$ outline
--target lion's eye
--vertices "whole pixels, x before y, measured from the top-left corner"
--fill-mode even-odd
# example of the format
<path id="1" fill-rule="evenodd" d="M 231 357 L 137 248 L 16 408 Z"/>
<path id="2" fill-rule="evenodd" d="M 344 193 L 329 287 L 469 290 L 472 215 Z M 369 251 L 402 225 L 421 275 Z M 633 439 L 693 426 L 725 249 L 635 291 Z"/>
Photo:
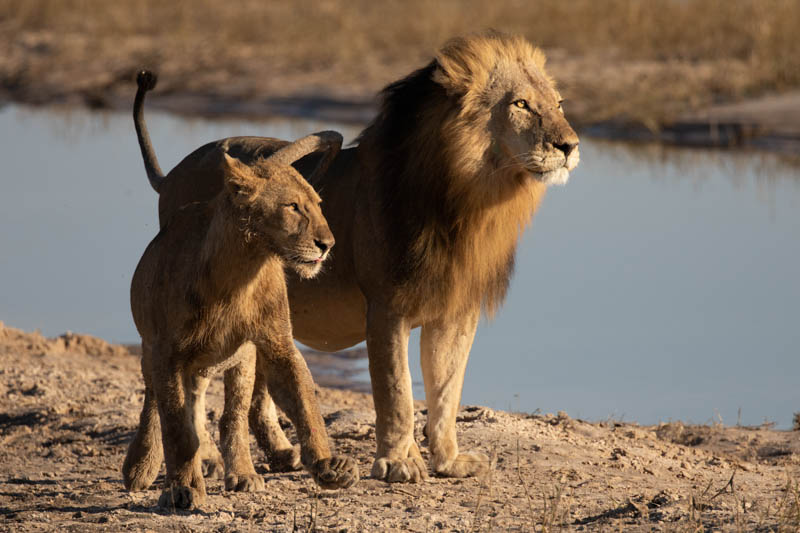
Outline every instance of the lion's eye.
<path id="1" fill-rule="evenodd" d="M 292 203 L 288 204 L 289 209 L 290 208 L 294 211 L 299 211 L 299 207 L 297 203 Z"/>
<path id="2" fill-rule="evenodd" d="M 515 100 L 512 104 L 519 108 L 523 109 L 527 109 L 528 105 L 527 101 L 523 99 Z"/>

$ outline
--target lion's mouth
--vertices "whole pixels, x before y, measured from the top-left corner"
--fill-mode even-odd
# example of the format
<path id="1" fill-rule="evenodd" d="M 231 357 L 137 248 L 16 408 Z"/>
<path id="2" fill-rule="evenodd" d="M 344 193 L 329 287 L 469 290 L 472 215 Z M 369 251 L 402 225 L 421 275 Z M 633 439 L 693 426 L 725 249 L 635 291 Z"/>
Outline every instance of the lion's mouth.
<path id="1" fill-rule="evenodd" d="M 535 156 L 529 156 L 529 163 L 526 168 L 533 175 L 534 179 L 543 183 L 548 186 L 555 185 L 565 185 L 569 178 L 569 173 L 577 166 L 579 159 L 578 152 L 576 148 L 568 157 L 548 158 L 538 158 Z"/>
<path id="2" fill-rule="evenodd" d="M 569 171 L 566 162 L 566 158 L 559 161 L 551 161 L 555 164 L 549 164 L 545 161 L 539 164 L 528 165 L 526 168 L 531 174 L 533 179 L 543 183 L 548 186 L 555 185 L 565 185 L 569 178 Z"/>
<path id="3" fill-rule="evenodd" d="M 315 257 L 298 257 L 296 260 L 297 263 L 307 265 L 316 265 L 322 263 L 326 259 L 328 255 L 327 250 L 325 252 Z"/>
<path id="4" fill-rule="evenodd" d="M 524 165 L 530 172 L 539 173 L 543 173 L 553 171 L 566 165 L 567 161 L 567 157 L 551 156 L 539 156 L 532 154 L 528 154 L 523 161 Z"/>
<path id="5" fill-rule="evenodd" d="M 302 256 L 293 258 L 293 269 L 303 278 L 307 279 L 315 277 L 322 269 L 323 263 L 327 256 L 327 252 L 319 256 L 313 257 Z"/>

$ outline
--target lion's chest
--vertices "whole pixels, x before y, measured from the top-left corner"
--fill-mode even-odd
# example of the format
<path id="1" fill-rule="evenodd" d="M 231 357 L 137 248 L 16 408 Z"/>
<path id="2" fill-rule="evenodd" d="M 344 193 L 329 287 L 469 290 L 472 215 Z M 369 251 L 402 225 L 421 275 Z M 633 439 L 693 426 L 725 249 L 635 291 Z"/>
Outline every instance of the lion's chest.
<path id="1" fill-rule="evenodd" d="M 182 336 L 184 340 L 184 349 L 193 353 L 194 364 L 201 368 L 224 369 L 239 363 L 232 358 L 239 346 L 246 341 L 256 341 L 274 329 L 273 324 L 281 322 L 281 316 L 288 313 L 287 309 L 285 291 L 273 281 L 274 276 L 259 276 L 254 282 L 230 292 L 223 297 L 203 301 L 201 296 L 195 295 L 197 302 L 191 302 L 193 309 Z"/>
<path id="2" fill-rule="evenodd" d="M 416 260 L 412 263 L 415 267 L 403 287 L 404 298 L 408 301 L 407 311 L 424 321 L 445 316 L 451 316 L 482 308 L 490 315 L 503 303 L 513 270 L 516 249 L 522 229 L 530 218 L 534 208 L 522 197 L 475 214 L 455 231 L 433 231 L 415 243 Z"/>

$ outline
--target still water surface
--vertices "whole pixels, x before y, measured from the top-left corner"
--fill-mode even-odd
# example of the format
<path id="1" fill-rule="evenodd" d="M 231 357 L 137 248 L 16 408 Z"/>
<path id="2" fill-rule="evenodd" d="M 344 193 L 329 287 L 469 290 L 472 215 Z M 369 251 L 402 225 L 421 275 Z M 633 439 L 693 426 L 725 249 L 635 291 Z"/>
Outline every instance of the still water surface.
<path id="1" fill-rule="evenodd" d="M 494 321 L 480 325 L 467 371 L 462 402 L 523 411 L 564 412 L 592 420 L 611 417 L 645 423 L 672 420 L 756 424 L 769 420 L 786 429 L 800 407 L 800 170 L 772 155 L 628 146 L 584 139 L 581 164 L 566 187 L 551 190 L 519 246 L 516 271 L 507 302 Z M 147 183 L 131 120 L 127 114 L 37 110 L 10 106 L 0 109 L 2 176 L 0 180 L 0 319 L 13 326 L 54 336 L 68 329 L 126 343 L 138 341 L 127 301 L 130 279 L 141 252 L 157 231 L 156 196 Z M 359 131 L 332 123 L 280 120 L 265 122 L 188 120 L 150 111 L 147 118 L 161 165 L 167 171 L 203 142 L 231 135 L 261 135 L 292 138 L 323 129 L 339 129 L 349 142 Z M 409 347 L 416 397 L 423 398 L 416 332 Z"/>

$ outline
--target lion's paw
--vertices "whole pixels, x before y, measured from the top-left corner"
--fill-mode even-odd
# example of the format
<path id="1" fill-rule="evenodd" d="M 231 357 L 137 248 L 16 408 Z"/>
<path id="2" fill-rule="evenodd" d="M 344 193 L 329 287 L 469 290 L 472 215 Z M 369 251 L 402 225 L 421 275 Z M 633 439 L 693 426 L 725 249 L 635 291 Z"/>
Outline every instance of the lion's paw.
<path id="1" fill-rule="evenodd" d="M 359 476 L 358 465 L 352 458 L 344 456 L 333 456 L 333 457 L 320 460 L 315 463 L 310 472 L 315 482 L 322 488 L 327 489 L 347 488 L 351 486 L 359 480 Z"/>
<path id="2" fill-rule="evenodd" d="M 268 460 L 271 472 L 287 472 L 299 470 L 302 468 L 301 458 L 299 446 L 279 450 L 273 450 L 268 455 Z"/>
<path id="3" fill-rule="evenodd" d="M 475 452 L 463 452 L 458 454 L 456 458 L 438 465 L 434 462 L 434 470 L 436 474 L 441 476 L 458 478 L 471 477 L 480 475 L 488 470 L 490 463 L 489 457 L 484 454 Z"/>
<path id="4" fill-rule="evenodd" d="M 158 502 L 158 506 L 163 509 L 170 510 L 174 509 L 189 510 L 196 506 L 201 505 L 205 502 L 205 492 L 186 486 L 171 486 L 163 490 Z"/>
<path id="5" fill-rule="evenodd" d="M 160 457 L 157 462 L 150 457 L 140 458 L 137 463 L 130 459 L 131 454 L 129 453 L 124 462 L 122 472 L 125 487 L 131 491 L 143 491 L 150 487 L 150 486 L 156 478 L 161 468 Z"/>
<path id="6" fill-rule="evenodd" d="M 225 489 L 229 491 L 246 492 L 259 492 L 264 490 L 265 486 L 263 478 L 257 474 L 228 474 L 225 478 Z"/>
<path id="7" fill-rule="evenodd" d="M 427 468 L 423 460 L 417 457 L 410 457 L 403 459 L 395 459 L 379 458 L 374 462 L 371 473 L 372 477 L 390 482 L 409 482 L 414 483 L 419 482 L 427 478 Z"/>
<path id="8" fill-rule="evenodd" d="M 219 459 L 216 458 L 212 459 L 202 459 L 202 472 L 204 477 L 210 479 L 222 479 L 224 476 L 224 467 L 223 462 Z"/>

